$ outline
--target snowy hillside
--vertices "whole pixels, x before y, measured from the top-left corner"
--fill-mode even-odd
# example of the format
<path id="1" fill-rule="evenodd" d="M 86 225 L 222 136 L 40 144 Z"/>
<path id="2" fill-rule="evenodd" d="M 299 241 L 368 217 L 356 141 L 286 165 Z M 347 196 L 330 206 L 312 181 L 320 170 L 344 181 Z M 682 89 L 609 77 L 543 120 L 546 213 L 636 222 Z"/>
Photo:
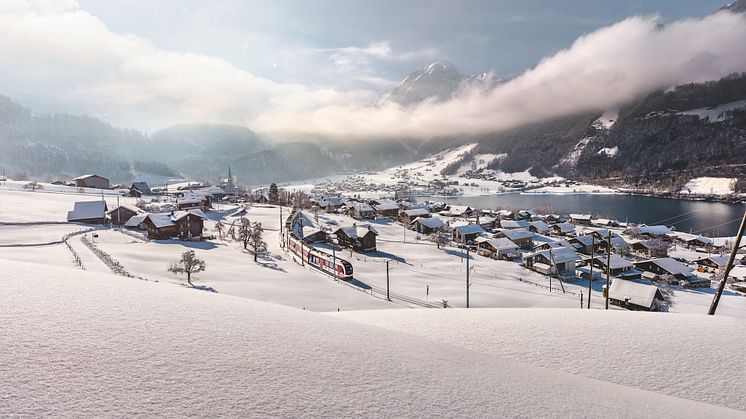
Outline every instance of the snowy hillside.
<path id="1" fill-rule="evenodd" d="M 680 191 L 683 194 L 716 195 L 726 195 L 733 194 L 735 191 L 736 178 L 703 177 L 691 179 Z"/>
<path id="2" fill-rule="evenodd" d="M 746 337 L 746 319 L 723 316 L 709 317 L 705 315 L 673 315 L 592 310 L 504 309 L 483 309 L 452 312 L 432 311 L 378 311 L 341 313 L 339 317 L 450 344 L 494 356 L 560 370 L 582 376 L 699 401 L 746 410 L 746 403 L 740 391 L 746 384 L 746 377 L 733 372 L 746 370 L 746 361 L 742 357 L 718 356 L 722 348 L 739 347 Z"/>
<path id="3" fill-rule="evenodd" d="M 3 260 L 0 282 L 5 297 L 0 302 L 4 357 L 0 357 L 0 370 L 4 378 L 0 416 L 258 416 L 262 417 L 331 416 L 451 416 L 567 416 L 612 417 L 739 417 L 737 411 L 581 377 L 496 357 L 492 354 L 339 319 L 255 301 L 114 276 Z M 624 344 L 609 356 L 629 357 Z M 570 338 L 563 344 L 568 348 L 574 343 Z M 630 337 L 619 335 L 626 345 Z"/>

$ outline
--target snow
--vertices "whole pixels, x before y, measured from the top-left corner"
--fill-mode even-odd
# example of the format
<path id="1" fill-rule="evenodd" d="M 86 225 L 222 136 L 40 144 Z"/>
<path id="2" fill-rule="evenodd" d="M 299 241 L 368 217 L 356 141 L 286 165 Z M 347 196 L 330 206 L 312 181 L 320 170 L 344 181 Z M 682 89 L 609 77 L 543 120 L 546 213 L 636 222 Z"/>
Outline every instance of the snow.
<path id="1" fill-rule="evenodd" d="M 610 148 L 608 147 L 603 148 L 598 151 L 597 154 L 602 155 L 604 155 L 608 157 L 613 157 L 617 155 L 619 151 L 618 145 Z"/>
<path id="2" fill-rule="evenodd" d="M 562 195 L 585 194 L 620 194 L 621 192 L 617 189 L 598 185 L 588 184 L 581 184 L 565 186 L 546 186 L 528 191 L 520 192 L 523 194 L 539 194 Z"/>
<path id="3" fill-rule="evenodd" d="M 741 371 L 746 371 L 746 358 L 728 355 L 724 348 L 740 348 L 746 336 L 746 320 L 720 315 L 716 316 L 593 310 L 523 309 L 470 309 L 435 311 L 376 311 L 339 313 L 334 316 L 426 338 L 435 343 L 447 343 L 492 356 L 555 369 L 595 379 L 662 393 L 685 399 L 693 400 L 745 410 L 746 402 L 742 393 L 746 380 Z M 635 412 L 626 412 L 633 418 L 639 415 Z"/>
<path id="4" fill-rule="evenodd" d="M 593 124 L 594 127 L 604 129 L 610 129 L 615 123 L 618 118 L 619 114 L 619 110 L 610 110 L 603 113 L 602 116 L 597 119 Z"/>
<path id="5" fill-rule="evenodd" d="M 729 195 L 735 193 L 735 184 L 737 180 L 736 178 L 704 177 L 700 177 L 689 180 L 680 192 L 683 194 L 719 195 Z"/>
<path id="6" fill-rule="evenodd" d="M 693 115 L 698 117 L 701 119 L 709 119 L 710 122 L 720 122 L 727 119 L 727 112 L 746 107 L 746 100 L 741 100 L 720 105 L 715 107 L 701 108 L 680 112 L 679 115 Z"/>
<path id="7" fill-rule="evenodd" d="M 577 163 L 585 148 L 588 144 L 595 137 L 586 137 L 581 139 L 567 155 L 560 160 L 559 165 L 567 165 L 573 167 L 577 165 Z"/>
<path id="8" fill-rule="evenodd" d="M 657 287 L 653 285 L 640 283 L 632 281 L 620 279 L 614 279 L 609 289 L 609 297 L 619 301 L 628 301 L 629 303 L 644 307 L 651 307 L 658 291 Z"/>
<path id="9" fill-rule="evenodd" d="M 80 201 L 74 203 L 74 210 L 67 212 L 67 221 L 74 221 L 92 219 L 103 219 L 107 208 L 105 201 L 99 200 L 95 201 Z"/>
<path id="10" fill-rule="evenodd" d="M 472 349 L 467 347 L 473 340 L 446 343 L 446 333 L 435 342 L 427 337 L 413 336 L 415 329 L 448 325 L 473 313 L 441 309 L 448 317 L 438 322 L 411 322 L 412 317 L 402 316 L 402 322 L 390 322 L 388 327 L 411 323 L 411 334 L 245 299 L 167 285 L 69 269 L 57 269 L 4 260 L 0 283 L 4 291 L 0 321 L 4 326 L 4 356 L 0 358 L 0 370 L 5 378 L 0 416 L 236 416 L 295 417 L 299 415 L 347 417 L 364 415 L 394 417 L 425 416 L 550 416 L 637 417 L 738 417 L 737 411 L 590 379 L 493 355 L 510 334 L 481 336 L 491 346 Z M 597 321 L 577 330 L 552 348 L 551 359 L 565 356 L 556 347 L 584 349 L 582 359 L 588 359 L 587 329 L 614 330 Z M 722 390 L 725 397 L 740 388 L 741 374 L 727 374 L 709 389 L 688 393 L 700 397 Z M 538 311 L 550 333 L 567 317 L 575 322 L 591 316 L 577 310 L 564 313 Z M 708 336 L 727 327 L 743 331 L 743 323 L 726 318 L 709 318 L 709 328 L 692 328 Z M 485 320 L 449 329 L 449 333 L 469 335 L 472 330 L 497 327 L 502 315 Z M 598 346 L 617 342 L 614 352 L 602 352 L 612 364 L 625 358 L 618 338 L 592 342 Z M 733 348 L 734 333 L 721 333 L 716 340 L 698 339 L 707 348 L 717 342 Z M 516 331 L 530 341 L 541 335 L 526 333 L 526 324 Z M 608 363 L 597 362 L 583 367 L 594 371 Z M 692 329 L 682 329 L 683 335 L 694 338 Z M 426 315 L 437 311 L 410 311 L 416 315 Z M 529 314 L 519 318 L 531 326 Z M 544 346 L 539 344 L 529 352 L 536 353 Z M 640 319 L 631 326 L 648 325 Z M 731 360 L 736 368 L 744 361 Z"/>

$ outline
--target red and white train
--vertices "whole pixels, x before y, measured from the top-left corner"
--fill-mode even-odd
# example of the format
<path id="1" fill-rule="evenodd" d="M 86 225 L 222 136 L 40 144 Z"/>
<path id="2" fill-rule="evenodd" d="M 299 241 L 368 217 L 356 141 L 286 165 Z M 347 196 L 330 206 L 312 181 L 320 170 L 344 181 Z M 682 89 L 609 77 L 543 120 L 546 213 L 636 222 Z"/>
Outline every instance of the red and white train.
<path id="1" fill-rule="evenodd" d="M 286 243 L 289 250 L 297 256 L 302 258 L 309 265 L 327 274 L 334 276 L 336 271 L 336 277 L 340 279 L 352 279 L 353 275 L 353 268 L 351 263 L 339 257 L 334 258 L 334 255 L 301 243 L 300 240 L 290 233 Z"/>

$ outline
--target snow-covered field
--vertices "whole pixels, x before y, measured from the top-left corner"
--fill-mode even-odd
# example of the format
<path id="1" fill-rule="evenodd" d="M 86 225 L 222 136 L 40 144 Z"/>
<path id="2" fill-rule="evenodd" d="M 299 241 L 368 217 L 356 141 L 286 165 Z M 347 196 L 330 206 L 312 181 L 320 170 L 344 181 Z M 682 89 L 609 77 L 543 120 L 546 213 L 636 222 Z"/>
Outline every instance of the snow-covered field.
<path id="1" fill-rule="evenodd" d="M 0 359 L 0 373 L 4 378 L 0 416 L 202 416 L 320 417 L 489 416 L 555 417 L 564 416 L 613 417 L 743 417 L 743 412 L 583 377 L 497 356 L 488 349 L 468 349 L 469 342 L 439 341 L 336 318 L 247 299 L 104 274 L 3 260 L 0 281 L 4 296 L 0 301 L 3 355 Z M 616 342 L 605 342 L 609 357 L 632 359 L 636 356 L 628 334 L 609 334 Z M 566 314 L 576 319 L 578 310 L 541 311 L 538 318 L 527 317 L 526 323 L 562 323 Z M 576 344 L 577 332 L 565 334 L 558 330 L 550 335 L 561 338 L 553 355 Z M 744 330 L 742 324 L 726 317 L 717 317 L 705 325 Z M 646 323 L 642 317 L 630 317 L 623 330 L 633 333 Z M 690 374 L 702 374 L 709 366 L 700 362 Z M 709 341 L 718 356 L 726 348 L 713 346 L 720 341 Z M 689 334 L 706 327 L 695 321 Z M 489 312 L 485 312 L 484 324 L 496 320 Z M 692 345 L 681 349 L 682 356 L 690 356 Z M 461 311 L 447 310 L 445 315 L 459 316 Z M 469 334 L 465 322 L 459 332 Z M 495 341 L 491 334 L 483 342 Z M 531 325 L 519 329 L 531 331 Z"/>
<path id="2" fill-rule="evenodd" d="M 680 191 L 683 194 L 714 195 L 729 195 L 735 193 L 735 188 L 736 178 L 703 177 L 691 179 Z"/>

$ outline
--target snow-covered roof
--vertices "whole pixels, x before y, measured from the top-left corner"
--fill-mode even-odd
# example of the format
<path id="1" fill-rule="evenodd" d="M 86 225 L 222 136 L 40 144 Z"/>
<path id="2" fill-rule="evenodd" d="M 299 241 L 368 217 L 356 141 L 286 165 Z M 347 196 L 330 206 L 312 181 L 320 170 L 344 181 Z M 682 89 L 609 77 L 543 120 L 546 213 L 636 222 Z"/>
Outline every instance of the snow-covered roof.
<path id="1" fill-rule="evenodd" d="M 222 188 L 218 186 L 212 185 L 214 186 L 209 186 L 200 188 L 195 191 L 194 192 L 198 194 L 205 195 L 224 195 L 228 193 Z"/>
<path id="2" fill-rule="evenodd" d="M 374 211 L 373 207 L 366 203 L 358 202 L 353 202 L 348 204 L 348 207 L 353 208 L 357 211 L 360 212 L 372 212 Z"/>
<path id="3" fill-rule="evenodd" d="M 500 232 L 502 234 L 506 237 L 511 240 L 519 240 L 524 239 L 531 238 L 535 235 L 533 233 L 527 230 L 522 228 L 516 229 L 507 229 Z"/>
<path id="4" fill-rule="evenodd" d="M 520 248 L 518 246 L 510 240 L 506 238 L 490 238 L 478 237 L 474 242 L 481 243 L 488 242 L 490 246 L 497 250 L 516 250 Z"/>
<path id="5" fill-rule="evenodd" d="M 564 223 L 560 223 L 551 225 L 551 227 L 555 227 L 562 231 L 563 232 L 569 233 L 570 232 L 574 232 L 576 227 L 575 225 L 571 223 L 566 222 Z"/>
<path id="6" fill-rule="evenodd" d="M 693 262 L 700 263 L 708 260 L 719 266 L 724 266 L 727 264 L 729 257 L 724 255 L 717 255 L 713 256 L 710 256 L 703 258 L 698 259 Z M 739 265 L 740 261 L 736 258 L 734 261 L 734 265 Z"/>
<path id="7" fill-rule="evenodd" d="M 589 214 L 570 214 L 570 218 L 576 220 L 591 220 L 591 215 Z"/>
<path id="8" fill-rule="evenodd" d="M 541 232 L 545 232 L 549 230 L 549 226 L 546 222 L 542 221 L 533 221 L 529 223 L 529 226 L 531 226 L 537 229 L 537 230 Z"/>
<path id="9" fill-rule="evenodd" d="M 615 254 L 610 254 L 610 260 L 608 260 L 611 269 L 615 270 L 616 269 L 633 268 L 634 264 L 630 261 L 620 256 Z M 607 256 L 595 256 L 594 260 L 598 261 L 605 265 L 607 264 Z"/>
<path id="10" fill-rule="evenodd" d="M 385 211 L 398 210 L 399 206 L 395 201 L 386 199 L 380 199 L 382 200 L 377 200 L 377 204 L 371 205 L 378 211 Z"/>
<path id="11" fill-rule="evenodd" d="M 657 287 L 653 285 L 649 285 L 627 280 L 616 278 L 612 283 L 609 289 L 609 298 L 621 301 L 627 301 L 638 306 L 651 307 L 658 291 Z"/>
<path id="12" fill-rule="evenodd" d="M 335 231 L 335 233 L 339 232 L 340 230 L 346 235 L 351 238 L 359 238 L 363 237 L 370 232 L 378 236 L 377 230 L 369 225 L 359 225 L 355 226 L 342 227 Z"/>
<path id="13" fill-rule="evenodd" d="M 445 227 L 444 221 L 439 217 L 418 217 L 412 222 L 418 223 L 424 226 L 432 229 Z"/>
<path id="14" fill-rule="evenodd" d="M 414 208 L 416 209 L 412 209 L 404 210 L 403 213 L 405 214 L 409 217 L 417 217 L 430 214 L 429 210 L 422 208 Z"/>
<path id="15" fill-rule="evenodd" d="M 642 225 L 631 229 L 635 232 L 640 234 L 659 235 L 666 235 L 671 233 L 671 230 L 667 227 L 663 225 L 654 225 L 650 226 L 646 225 Z"/>
<path id="16" fill-rule="evenodd" d="M 95 201 L 79 201 L 74 203 L 74 208 L 72 211 L 68 211 L 67 216 L 67 221 L 72 221 L 92 219 L 104 218 L 107 207 L 106 202 L 101 200 Z"/>
<path id="17" fill-rule="evenodd" d="M 693 274 L 691 269 L 687 266 L 669 257 L 664 258 L 653 259 L 649 261 L 655 264 L 667 272 L 672 275 L 679 275 L 690 276 Z"/>
<path id="18" fill-rule="evenodd" d="M 491 224 L 495 222 L 496 220 L 496 218 L 488 216 L 484 216 L 479 218 L 479 224 L 482 225 L 487 224 Z"/>
<path id="19" fill-rule="evenodd" d="M 146 218 L 150 220 L 156 228 L 161 228 L 165 227 L 174 226 L 175 224 L 170 214 L 158 213 L 149 213 Z"/>
<path id="20" fill-rule="evenodd" d="M 714 240 L 705 236 L 700 235 L 686 240 L 687 242 L 694 241 L 699 241 L 706 244 L 710 244 L 710 245 L 714 244 Z"/>
<path id="21" fill-rule="evenodd" d="M 454 228 L 454 230 L 458 230 L 460 233 L 464 234 L 468 234 L 483 233 L 484 231 L 482 227 L 480 225 L 476 224 L 467 224 L 465 225 L 461 225 Z"/>
<path id="22" fill-rule="evenodd" d="M 595 238 L 591 235 L 582 235 L 576 237 L 571 240 L 573 243 L 578 242 L 584 246 L 591 246 L 596 242 Z"/>
<path id="23" fill-rule="evenodd" d="M 536 255 L 541 254 L 546 258 L 555 262 L 553 263 L 562 263 L 579 260 L 580 256 L 576 253 L 574 249 L 567 247 L 558 247 L 546 250 L 542 250 L 534 253 L 531 255 Z"/>
<path id="24" fill-rule="evenodd" d="M 125 209 L 135 213 L 140 213 L 141 211 L 139 208 L 133 205 L 127 204 L 122 204 L 119 206 L 123 209 Z M 109 209 L 108 213 L 111 214 L 116 212 L 118 208 L 114 208 L 110 210 Z"/>
<path id="25" fill-rule="evenodd" d="M 85 174 L 72 179 L 75 180 L 81 180 L 90 178 L 94 177 L 98 177 L 103 179 L 107 179 L 102 176 L 94 174 Z"/>
<path id="26" fill-rule="evenodd" d="M 467 206 L 459 205 L 451 205 L 448 211 L 451 215 L 458 216 L 463 214 L 471 210 L 471 207 Z"/>
<path id="27" fill-rule="evenodd" d="M 524 220 L 502 220 L 499 225 L 503 228 L 508 229 L 527 228 L 530 224 L 528 221 Z"/>
<path id="28" fill-rule="evenodd" d="M 136 215 L 130 218 L 124 225 L 126 227 L 136 227 L 140 225 L 145 219 L 147 216 L 147 214 L 143 214 L 139 215 Z"/>
<path id="29" fill-rule="evenodd" d="M 177 221 L 186 216 L 190 214 L 198 217 L 203 219 L 207 219 L 206 215 L 200 210 L 198 209 L 192 209 L 194 210 L 184 211 L 176 211 L 172 217 L 173 221 Z"/>

